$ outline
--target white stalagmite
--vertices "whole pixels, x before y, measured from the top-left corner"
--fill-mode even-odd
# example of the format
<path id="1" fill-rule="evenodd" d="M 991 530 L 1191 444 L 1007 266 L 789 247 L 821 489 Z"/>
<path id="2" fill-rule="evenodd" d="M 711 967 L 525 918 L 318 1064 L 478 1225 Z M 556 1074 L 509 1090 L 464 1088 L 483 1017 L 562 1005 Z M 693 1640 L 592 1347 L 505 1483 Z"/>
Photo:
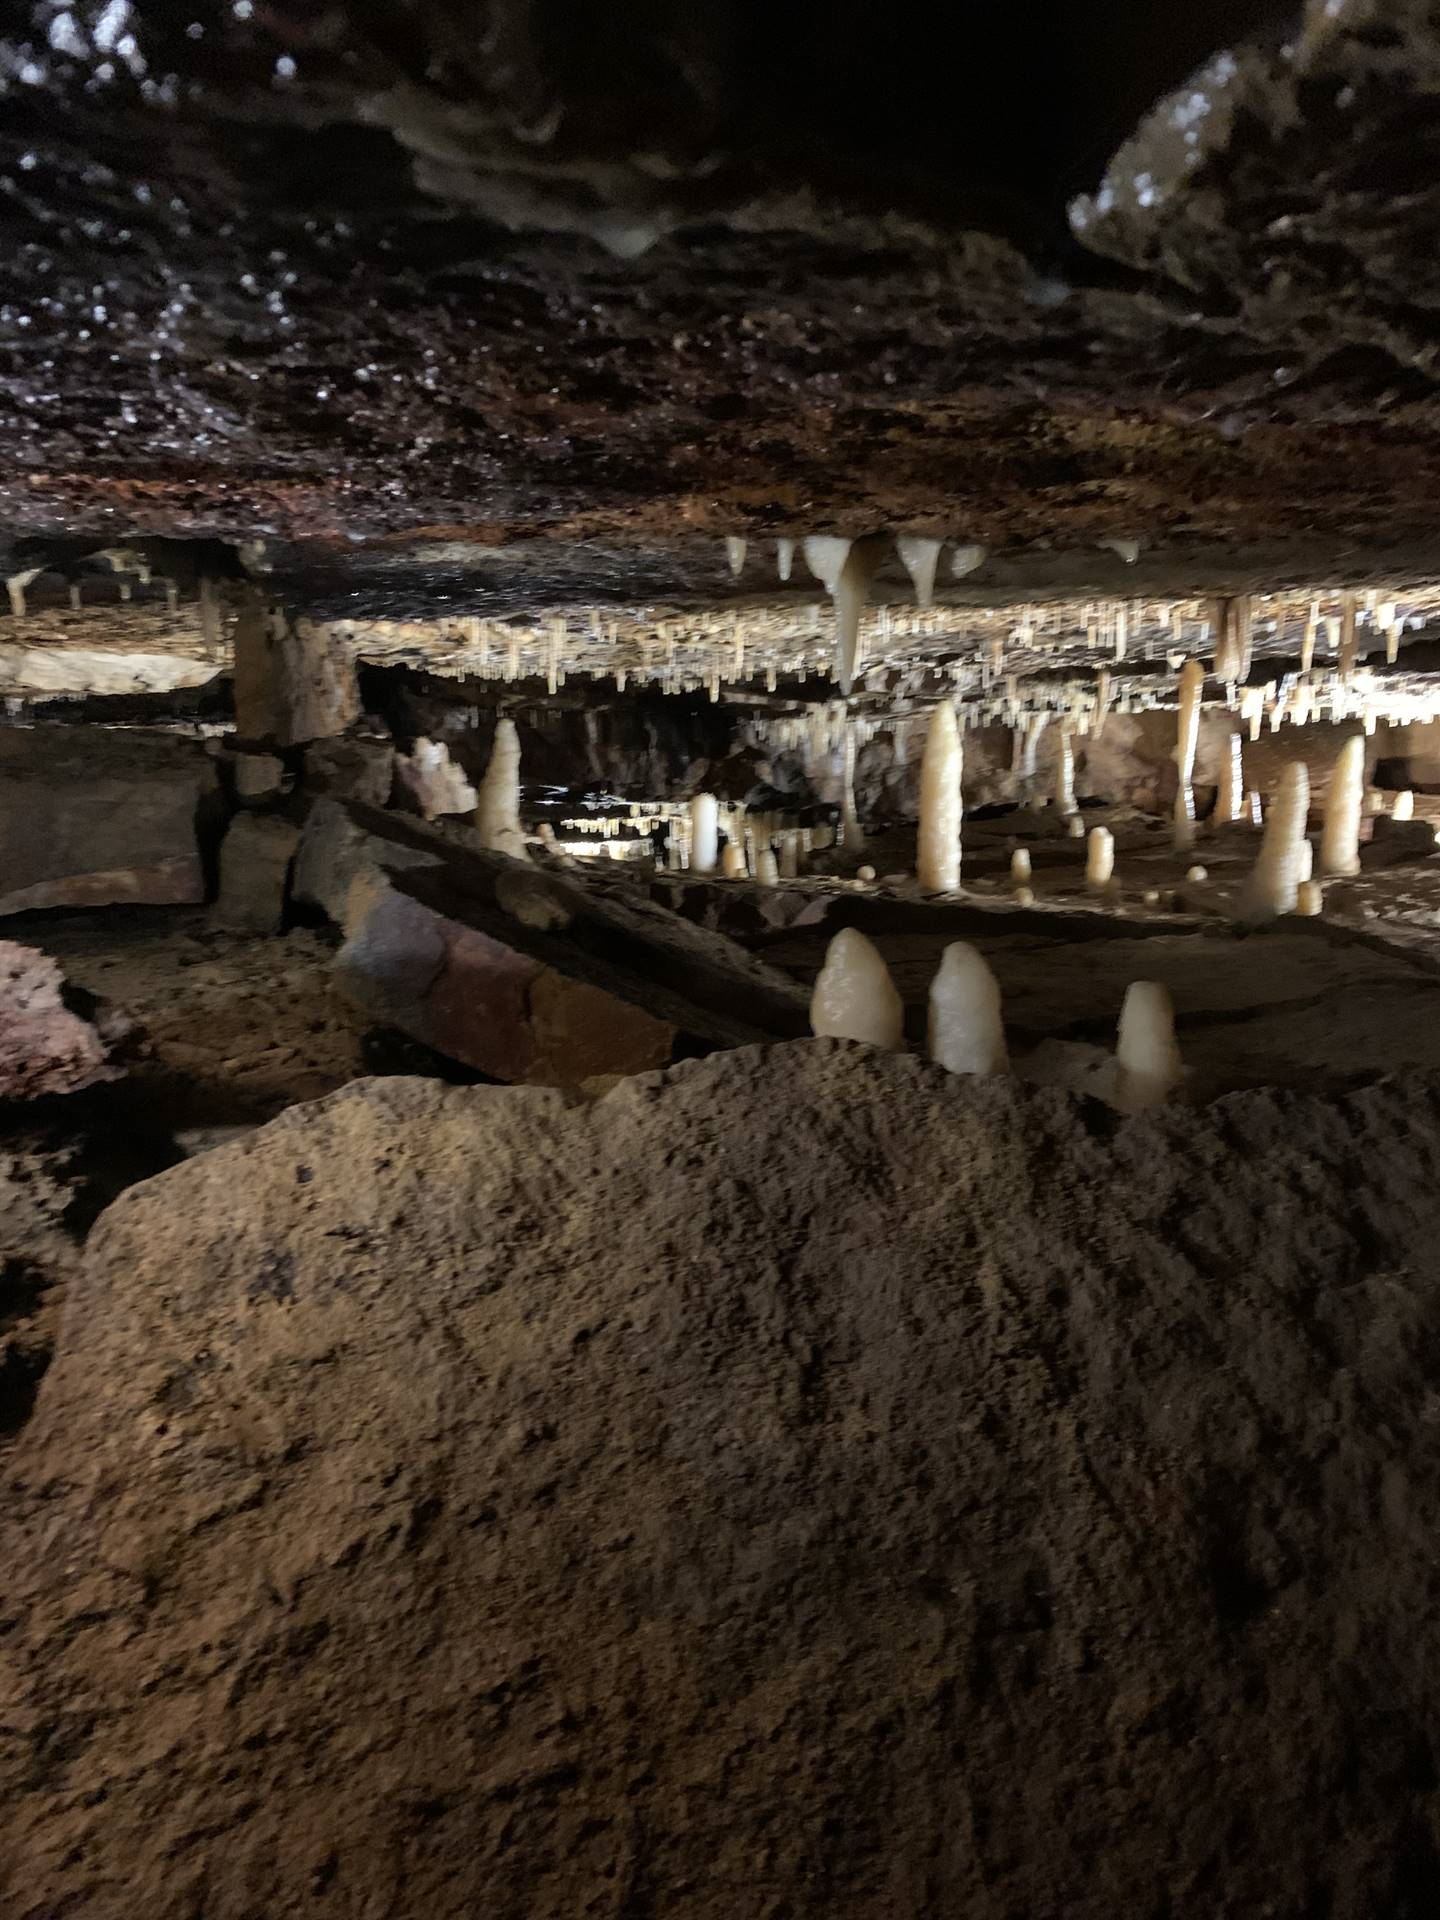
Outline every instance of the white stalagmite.
<path id="1" fill-rule="evenodd" d="M 738 578 L 743 571 L 747 549 L 747 541 L 744 537 L 727 536 L 725 542 L 728 565 L 732 576 Z"/>
<path id="2" fill-rule="evenodd" d="M 917 605 L 922 609 L 931 607 L 936 568 L 942 544 L 939 540 L 922 537 L 901 535 L 897 537 L 896 544 L 900 558 L 912 582 Z"/>
<path id="3" fill-rule="evenodd" d="M 696 872 L 709 874 L 715 870 L 718 859 L 718 801 L 713 794 L 701 793 L 694 796 L 690 802 L 691 842 L 691 869 Z"/>
<path id="4" fill-rule="evenodd" d="M 1008 1069 L 1008 1052 L 1004 1032 L 999 984 L 981 954 L 969 943 L 957 942 L 947 945 L 929 991 L 928 1020 L 928 1050 L 930 1058 L 949 1072 L 975 1074 L 1002 1073 Z"/>
<path id="5" fill-rule="evenodd" d="M 1402 790 L 1397 792 L 1392 807 L 1391 817 L 1397 821 L 1407 821 L 1414 818 L 1414 802 L 1415 798 L 1413 790 Z"/>
<path id="6" fill-rule="evenodd" d="M 1294 911 L 1310 801 L 1308 770 L 1304 762 L 1292 761 L 1285 765 L 1265 821 L 1263 837 L 1257 861 L 1241 892 L 1240 917 L 1255 923 Z"/>
<path id="7" fill-rule="evenodd" d="M 1068 818 L 1077 812 L 1074 783 L 1074 765 L 1073 736 L 1068 725 L 1062 728 L 1056 759 L 1054 798 L 1057 809 Z"/>
<path id="8" fill-rule="evenodd" d="M 1176 755 L 1178 780 L 1173 819 L 1175 848 L 1179 851 L 1191 849 L 1195 839 L 1195 818 L 1193 780 L 1205 670 L 1199 660 L 1187 659 L 1180 671 L 1178 729 Z"/>
<path id="9" fill-rule="evenodd" d="M 1365 739 L 1362 734 L 1351 736 L 1341 749 L 1333 769 L 1326 806 L 1319 865 L 1321 875 L 1354 875 L 1360 872 L 1359 833 L 1364 795 Z"/>
<path id="10" fill-rule="evenodd" d="M 848 696 L 852 689 L 858 660 L 860 624 L 870 585 L 879 564 L 883 543 L 873 540 L 854 540 L 833 536 L 806 536 L 802 547 L 807 566 L 829 593 L 834 607 L 836 627 L 833 671 L 841 692 Z"/>
<path id="11" fill-rule="evenodd" d="M 1172 998 L 1163 984 L 1152 981 L 1135 981 L 1128 987 L 1118 1023 L 1114 1103 L 1123 1113 L 1140 1113 L 1163 1103 L 1180 1084 L 1185 1073 L 1176 1039 Z"/>
<path id="12" fill-rule="evenodd" d="M 1300 883 L 1297 893 L 1296 913 L 1303 917 L 1316 917 L 1323 912 L 1323 889 L 1318 881 L 1311 879 Z"/>
<path id="13" fill-rule="evenodd" d="M 777 885 L 779 876 L 778 865 L 775 853 L 770 846 L 763 846 L 756 849 L 754 878 L 757 884 L 768 887 Z"/>
<path id="14" fill-rule="evenodd" d="M 519 815 L 520 785 L 520 745 L 515 723 L 507 717 L 497 719 L 490 760 L 480 786 L 475 821 L 483 847 L 521 858 L 528 858 Z"/>
<path id="15" fill-rule="evenodd" d="M 471 813 L 478 805 L 478 796 L 461 768 L 453 763 L 446 743 L 420 737 L 415 740 L 411 755 L 398 755 L 395 763 L 397 776 L 414 800 L 423 818 L 429 821 L 442 816 Z"/>
<path id="16" fill-rule="evenodd" d="M 786 829 L 781 833 L 779 841 L 779 876 L 783 879 L 793 879 L 799 876 L 800 844 L 800 832 L 796 829 Z"/>
<path id="17" fill-rule="evenodd" d="M 894 1049 L 901 1047 L 903 1036 L 903 1004 L 882 957 L 869 940 L 854 928 L 845 928 L 832 938 L 810 1002 L 811 1029 L 816 1035 L 846 1038 Z"/>
<path id="18" fill-rule="evenodd" d="M 748 873 L 743 848 L 734 840 L 728 840 L 723 850 L 721 860 L 721 876 L 728 879 L 744 879 Z"/>
<path id="19" fill-rule="evenodd" d="M 1114 841 L 1112 832 L 1104 826 L 1096 826 L 1089 833 L 1087 846 L 1086 883 L 1091 890 L 1102 891 L 1108 886 L 1113 876 L 1114 866 Z"/>
<path id="20" fill-rule="evenodd" d="M 1234 824 L 1246 819 L 1245 802 L 1243 746 L 1239 732 L 1230 734 L 1226 746 L 1221 752 L 1221 761 L 1214 817 L 1216 824 Z"/>
<path id="21" fill-rule="evenodd" d="M 1012 883 L 1016 885 L 1026 885 L 1032 879 L 1032 859 L 1029 850 L 1025 848 L 1016 848 L 1012 853 L 1010 865 L 1010 875 Z"/>
<path id="22" fill-rule="evenodd" d="M 1111 704 L 1111 675 L 1109 669 L 1102 668 L 1097 675 L 1096 692 L 1096 703 L 1093 729 L 1094 737 L 1098 740 L 1102 735 Z"/>
<path id="23" fill-rule="evenodd" d="M 777 570 L 778 578 L 783 582 L 788 582 L 791 578 L 795 545 L 794 539 L 789 537 L 780 537 L 776 542 Z"/>
<path id="24" fill-rule="evenodd" d="M 947 700 L 936 706 L 929 728 L 921 766 L 917 855 L 917 875 L 921 886 L 934 891 L 954 891 L 960 884 L 961 851 L 963 750 L 954 706 Z"/>

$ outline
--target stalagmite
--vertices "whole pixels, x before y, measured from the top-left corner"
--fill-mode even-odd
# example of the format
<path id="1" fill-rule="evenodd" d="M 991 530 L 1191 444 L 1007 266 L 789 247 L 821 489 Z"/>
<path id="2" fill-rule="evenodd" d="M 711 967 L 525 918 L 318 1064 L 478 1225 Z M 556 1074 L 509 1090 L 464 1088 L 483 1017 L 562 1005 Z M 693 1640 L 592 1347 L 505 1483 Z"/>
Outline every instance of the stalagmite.
<path id="1" fill-rule="evenodd" d="M 1067 819 L 1077 813 L 1074 783 L 1074 765 L 1073 736 L 1068 725 L 1062 728 L 1056 761 L 1054 800 L 1056 808 Z"/>
<path id="2" fill-rule="evenodd" d="M 223 631 L 217 582 L 208 576 L 202 576 L 199 583 L 199 599 L 203 640 L 206 648 L 212 650 L 220 648 L 223 643 Z"/>
<path id="3" fill-rule="evenodd" d="M 733 577 L 739 578 L 744 568 L 748 543 L 744 537 L 727 536 L 725 542 L 727 558 L 730 572 Z"/>
<path id="4" fill-rule="evenodd" d="M 861 844 L 862 836 L 855 795 L 855 777 L 857 753 L 857 741 L 854 723 L 847 721 L 845 725 L 842 771 L 842 814 L 838 836 L 840 845 L 853 847 Z"/>
<path id="5" fill-rule="evenodd" d="M 960 885 L 962 808 L 961 790 L 963 751 L 954 707 L 948 700 L 940 702 L 932 716 L 922 760 L 920 781 L 917 874 L 921 886 L 932 891 L 954 891 Z"/>
<path id="6" fill-rule="evenodd" d="M 1397 791 L 1392 807 L 1391 818 L 1397 821 L 1407 821 L 1414 818 L 1414 810 L 1415 798 L 1413 790 Z"/>
<path id="7" fill-rule="evenodd" d="M 512 719 L 502 717 L 497 720 L 490 760 L 480 785 L 475 821 L 483 848 L 520 858 L 528 858 L 519 815 L 520 787 L 520 747 L 517 729 Z"/>
<path id="8" fill-rule="evenodd" d="M 1111 704 L 1111 674 L 1108 668 L 1102 668 L 1097 675 L 1096 692 L 1096 702 L 1093 732 L 1098 741 L 1102 735 Z"/>
<path id="9" fill-rule="evenodd" d="M 694 872 L 708 874 L 715 870 L 718 857 L 718 801 L 714 795 L 700 792 L 690 801 L 691 844 L 691 867 Z"/>
<path id="10" fill-rule="evenodd" d="M 761 886 L 772 887 L 778 883 L 779 873 L 775 853 L 771 847 L 766 846 L 756 849 L 754 881 Z"/>
<path id="11" fill-rule="evenodd" d="M 1177 851 L 1184 851 L 1193 846 L 1195 837 L 1195 819 L 1193 777 L 1205 670 L 1198 660 L 1188 659 L 1180 671 L 1178 726 L 1176 754 L 1178 782 L 1173 814 L 1173 843 Z"/>
<path id="12" fill-rule="evenodd" d="M 1302 840 L 1298 849 L 1297 883 L 1302 885 L 1312 877 L 1314 866 L 1314 846 L 1308 836 Z"/>
<path id="13" fill-rule="evenodd" d="M 82 591 L 79 582 L 72 582 L 68 589 L 69 604 L 72 611 L 80 611 L 82 607 Z M 175 609 L 172 604 L 169 609 L 173 613 Z"/>
<path id="14" fill-rule="evenodd" d="M 6 582 L 11 614 L 16 618 L 24 618 L 27 611 L 26 590 L 43 573 L 43 568 L 36 567 L 18 572 L 7 577 Z"/>
<path id="15" fill-rule="evenodd" d="M 1296 914 L 1305 917 L 1316 917 L 1323 912 L 1323 890 L 1320 882 L 1313 879 L 1302 882 L 1297 890 Z"/>
<path id="16" fill-rule="evenodd" d="M 1295 760 L 1285 765 L 1270 808 L 1257 861 L 1241 893 L 1240 917 L 1254 924 L 1294 911 L 1309 805 L 1309 782 L 1307 766 Z"/>
<path id="17" fill-rule="evenodd" d="M 983 565 L 989 550 L 982 544 L 971 543 L 957 545 L 951 555 L 951 573 L 954 578 L 959 579 L 966 577 Z"/>
<path id="18" fill-rule="evenodd" d="M 793 879 L 799 876 L 800 832 L 794 829 L 788 829 L 781 833 L 779 844 L 779 876 L 783 879 Z"/>
<path id="19" fill-rule="evenodd" d="M 929 608 L 932 604 L 935 573 L 942 544 L 939 540 L 915 536 L 897 536 L 896 545 L 900 558 L 912 582 L 917 605 L 922 608 Z"/>
<path id="20" fill-rule="evenodd" d="M 811 1028 L 816 1035 L 846 1038 L 893 1049 L 901 1047 L 903 1036 L 903 1004 L 880 954 L 865 936 L 853 928 L 845 928 L 832 938 L 814 989 L 810 1009 Z"/>
<path id="21" fill-rule="evenodd" d="M 1025 848 L 1017 848 L 1012 852 L 1010 866 L 1011 883 L 1018 884 L 1028 883 L 1032 876 L 1032 859 L 1029 850 Z"/>
<path id="22" fill-rule="evenodd" d="M 734 840 L 728 840 L 721 855 L 721 876 L 727 879 L 743 879 L 747 877 L 747 868 L 743 848 Z"/>
<path id="23" fill-rule="evenodd" d="M 975 1074 L 1002 1073 L 1008 1069 L 1008 1054 L 1003 1025 L 1000 987 L 989 967 L 975 947 L 962 941 L 947 945 L 929 991 L 927 1042 L 930 1058 L 949 1072 Z"/>
<path id="24" fill-rule="evenodd" d="M 1203 865 L 1195 864 L 1186 870 L 1185 878 L 1188 882 L 1196 884 L 1204 883 L 1208 878 L 1208 871 Z"/>
<path id="25" fill-rule="evenodd" d="M 1246 819 L 1245 806 L 1243 747 L 1239 733 L 1232 733 L 1222 751 L 1214 817 L 1215 824 L 1235 824 Z"/>
<path id="26" fill-rule="evenodd" d="M 1093 891 L 1103 891 L 1112 880 L 1114 868 L 1114 841 L 1112 832 L 1104 826 L 1095 826 L 1088 835 L 1086 870 L 1086 885 Z"/>
<path id="27" fill-rule="evenodd" d="M 395 764 L 397 777 L 414 800 L 423 818 L 428 821 L 443 816 L 471 813 L 478 804 L 478 795 L 461 768 L 452 762 L 446 743 L 420 737 L 415 740 L 411 755 L 398 755 Z"/>
<path id="28" fill-rule="evenodd" d="M 1114 1103 L 1123 1113 L 1140 1113 L 1163 1103 L 1183 1081 L 1184 1069 L 1175 1035 L 1173 1005 L 1168 990 L 1158 981 L 1135 981 L 1128 987 L 1118 1022 Z"/>
<path id="29" fill-rule="evenodd" d="M 1363 802 L 1366 743 L 1363 735 L 1353 735 L 1341 748 L 1332 773 L 1326 806 L 1319 865 L 1321 875 L 1353 875 L 1360 872 L 1359 833 Z"/>
<path id="30" fill-rule="evenodd" d="M 793 538 L 781 537 L 776 542 L 778 579 L 783 582 L 789 582 L 792 573 L 795 542 Z"/>
<path id="31" fill-rule="evenodd" d="M 1035 896 L 1030 886 L 1022 886 L 1015 889 L 1012 897 L 1015 904 L 1022 907 L 1029 907 L 1035 904 Z"/>
<path id="32" fill-rule="evenodd" d="M 836 626 L 833 672 L 842 693 L 848 696 L 852 689 L 858 658 L 860 624 L 870 585 L 882 556 L 884 543 L 873 538 L 853 541 L 836 536 L 806 536 L 802 544 L 805 560 L 812 573 L 823 583 L 833 602 Z"/>

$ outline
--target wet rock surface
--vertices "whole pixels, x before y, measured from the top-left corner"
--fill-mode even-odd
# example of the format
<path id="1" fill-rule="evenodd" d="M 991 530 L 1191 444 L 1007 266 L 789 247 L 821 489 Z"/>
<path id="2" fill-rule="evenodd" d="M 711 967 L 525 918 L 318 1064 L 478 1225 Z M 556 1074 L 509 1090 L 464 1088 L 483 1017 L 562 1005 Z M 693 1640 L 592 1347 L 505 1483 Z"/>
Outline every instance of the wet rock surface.
<path id="1" fill-rule="evenodd" d="M 645 1905 L 679 1916 L 1061 1912 L 1394 1919 L 1427 1911 L 1440 1889 L 1432 1815 L 1439 1476 L 1432 1403 L 1440 1104 L 1423 1077 L 1326 1101 L 1272 1090 L 1122 1124 L 1099 1108 L 832 1042 L 729 1055 L 625 1083 L 594 1105 L 546 1092 L 367 1082 L 130 1191 L 101 1220 L 37 1410 L 13 1447 L 3 1504 L 8 1707 L 0 1731 L 7 1909 L 26 1920 L 59 1911 L 226 1915 L 372 1912 L 538 1919 Z"/>

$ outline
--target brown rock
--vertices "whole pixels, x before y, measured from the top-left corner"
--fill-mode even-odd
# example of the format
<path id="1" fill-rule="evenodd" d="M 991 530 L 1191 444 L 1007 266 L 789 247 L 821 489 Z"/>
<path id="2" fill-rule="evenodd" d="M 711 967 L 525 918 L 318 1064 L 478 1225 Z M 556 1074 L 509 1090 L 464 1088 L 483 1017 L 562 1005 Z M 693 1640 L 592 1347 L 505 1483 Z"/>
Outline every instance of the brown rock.
<path id="1" fill-rule="evenodd" d="M 1020 1917 L 1394 1920 L 1431 1911 L 1440 1869 L 1426 1839 L 1440 1721 L 1440 1446 L 1434 1416 L 1440 1093 L 1419 1076 L 1333 1098 L 1265 1091 L 1095 1128 L 1088 1104 L 837 1042 L 809 1042 L 712 1058 L 575 1102 L 550 1091 L 366 1082 L 130 1190 L 91 1237 L 84 1299 L 18 1442 L 0 1526 L 6 1580 L 0 1903 L 8 1918 L 287 1920 L 562 1920 L 645 1911 L 668 1920 L 1013 1920 Z"/>
<path id="2" fill-rule="evenodd" d="M 42 907 L 195 903 L 206 891 L 196 824 L 216 797 L 214 767 L 197 744 L 162 732 L 57 727 L 0 731 L 0 915 Z"/>
<path id="3" fill-rule="evenodd" d="M 243 595 L 234 625 L 234 688 L 237 731 L 247 738 L 289 746 L 343 733 L 359 716 L 359 697 L 353 658 L 348 644 L 330 628 L 303 617 L 293 622 L 283 608 L 271 604 L 253 587 Z"/>
<path id="4" fill-rule="evenodd" d="M 10 941 L 0 941 L 0 1100 L 29 1100 L 46 1094 L 69 1093 L 118 1075 L 109 1063 L 109 1048 L 92 1023 L 65 1005 L 64 978 L 58 963 L 39 951 Z"/>
<path id="5" fill-rule="evenodd" d="M 275 934 L 282 930 L 291 868 L 301 835 L 298 825 L 273 815 L 239 813 L 233 820 L 221 846 L 219 892 L 210 914 L 214 925 L 234 931 Z"/>
<path id="6" fill-rule="evenodd" d="M 305 784 L 310 790 L 340 799 L 352 799 L 383 808 L 390 801 L 396 756 L 393 744 L 386 740 L 359 738 L 340 738 L 313 742 L 305 749 Z"/>

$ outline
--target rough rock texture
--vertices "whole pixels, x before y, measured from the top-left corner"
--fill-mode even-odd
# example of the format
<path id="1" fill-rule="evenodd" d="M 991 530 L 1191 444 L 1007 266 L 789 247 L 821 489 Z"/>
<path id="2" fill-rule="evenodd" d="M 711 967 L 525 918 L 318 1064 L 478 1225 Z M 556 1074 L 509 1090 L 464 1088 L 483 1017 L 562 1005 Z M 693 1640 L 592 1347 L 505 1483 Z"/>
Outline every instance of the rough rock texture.
<path id="1" fill-rule="evenodd" d="M 324 907 L 344 928 L 348 942 L 337 959 L 336 983 L 356 1005 L 449 1057 L 497 1078 L 572 1086 L 596 1074 L 639 1071 L 691 1053 L 808 1032 L 806 998 L 786 980 L 731 941 L 668 913 L 627 882 L 561 872 L 481 849 L 470 826 L 424 827 L 405 817 L 326 798 L 312 808 L 297 864 L 296 893 Z"/>
<path id="2" fill-rule="evenodd" d="M 167 904 L 201 901 L 205 888 L 200 839 L 206 807 L 215 797 L 215 771 L 197 743 L 160 733 L 0 728 L 0 915 L 38 907 L 102 905 L 121 902 Z"/>
<path id="3" fill-rule="evenodd" d="M 292 866 L 301 837 L 300 827 L 286 818 L 243 811 L 234 818 L 220 847 L 218 894 L 210 913 L 215 926 L 236 932 L 279 933 L 283 927 Z"/>
<path id="4" fill-rule="evenodd" d="M 1377 0 L 1318 15 L 1314 28 L 1244 44 L 1273 9 L 1260 0 L 1161 10 L 1144 0 L 964 12 L 911 1 L 885 17 L 819 0 L 759 17 L 736 0 L 605 6 L 499 0 L 480 34 L 457 0 L 409 0 L 398 14 L 354 1 L 127 8 L 118 16 L 18 0 L 3 37 L 0 231 L 10 269 L 0 323 L 0 501 L 10 525 L 310 534 L 344 552 L 346 535 L 539 527 L 666 541 L 681 526 L 756 533 L 895 523 L 997 543 L 1147 534 L 1182 540 L 1412 539 L 1432 555 L 1436 479 L 1429 207 L 1436 36 L 1427 0 Z M 1093 207 L 1067 232 L 1066 196 L 1096 189 L 1107 159 L 1165 97 Z"/>
<path id="5" fill-rule="evenodd" d="M 331 1915 L 542 1920 L 649 1912 L 676 1920 L 942 1914 L 1417 1920 L 1440 1898 L 1437 1812 L 1440 1454 L 1433 1385 L 1439 1337 L 1440 1091 L 1421 1078 L 1328 1101 L 1263 1091 L 1121 1124 L 1100 1110 L 837 1043 L 812 1042 L 697 1062 L 572 1106 L 556 1093 L 366 1082 L 126 1193 L 104 1218 L 0 1511 L 6 1659 L 0 1773 L 8 1813 L 0 1885 L 14 1920 Z"/>
<path id="6" fill-rule="evenodd" d="M 73 1133 L 41 1125 L 21 1131 L 11 1124 L 0 1147 L 0 1445 L 6 1444 L 30 1419 L 39 1383 L 52 1359 L 60 1298 L 79 1267 L 79 1247 L 75 1220 L 83 1184 L 77 1168 L 78 1144 Z"/>
<path id="7" fill-rule="evenodd" d="M 234 689 L 237 726 L 242 735 L 286 747 L 341 735 L 359 716 L 359 697 L 353 657 L 347 644 L 310 619 L 291 620 L 283 609 L 268 604 L 256 590 L 243 595 L 234 625 Z"/>
<path id="8" fill-rule="evenodd" d="M 71 1093 L 113 1075 L 107 1042 L 94 1023 L 66 1005 L 64 977 L 59 966 L 45 954 L 11 941 L 0 939 L 0 1100 L 29 1100 L 46 1094 Z"/>

